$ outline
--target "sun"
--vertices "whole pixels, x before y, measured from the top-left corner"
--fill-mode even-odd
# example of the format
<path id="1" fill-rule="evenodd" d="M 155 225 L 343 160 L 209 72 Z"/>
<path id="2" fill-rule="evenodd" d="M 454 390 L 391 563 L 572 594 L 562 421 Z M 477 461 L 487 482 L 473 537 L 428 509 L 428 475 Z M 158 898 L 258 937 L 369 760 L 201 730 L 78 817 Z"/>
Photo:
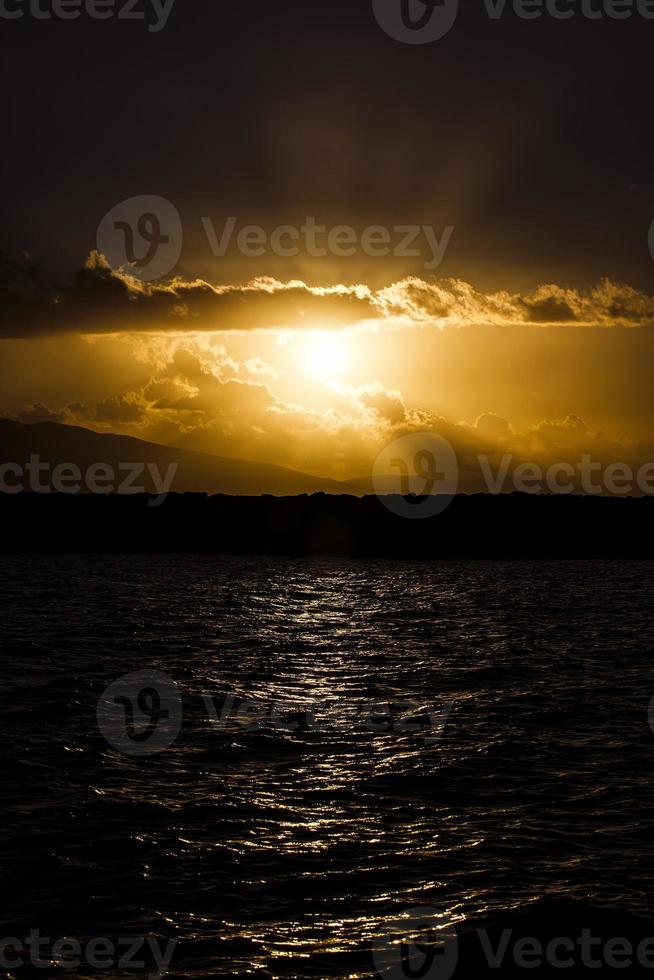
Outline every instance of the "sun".
<path id="1" fill-rule="evenodd" d="M 343 375 L 348 363 L 348 350 L 342 337 L 334 333 L 321 331 L 312 334 L 306 338 L 301 351 L 301 363 L 304 370 L 315 377 L 333 380 Z"/>

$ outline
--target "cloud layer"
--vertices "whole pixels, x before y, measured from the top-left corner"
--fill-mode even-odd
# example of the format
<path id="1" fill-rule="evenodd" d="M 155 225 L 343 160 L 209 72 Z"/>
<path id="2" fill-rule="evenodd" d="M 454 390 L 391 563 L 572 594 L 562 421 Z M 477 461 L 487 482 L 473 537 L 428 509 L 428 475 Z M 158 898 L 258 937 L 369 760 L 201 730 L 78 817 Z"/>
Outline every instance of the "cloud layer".
<path id="1" fill-rule="evenodd" d="M 404 323 L 448 325 L 483 324 L 505 325 L 534 324 L 635 327 L 654 322 L 654 298 L 628 286 L 605 281 L 583 292 L 550 284 L 524 295 L 501 292 L 486 295 L 460 279 L 426 281 L 412 276 L 375 292 L 365 285 L 338 285 L 317 288 L 300 281 L 283 282 L 265 277 L 240 285 L 213 285 L 201 280 L 188 281 L 177 278 L 164 283 L 144 283 L 124 272 L 111 270 L 103 256 L 93 251 L 72 282 L 62 286 L 51 283 L 30 266 L 7 258 L 0 259 L 0 337 L 14 339 L 73 332 L 93 334 L 144 331 L 233 331 L 310 327 L 341 327 L 368 320 L 397 325 Z"/>
<path id="2" fill-rule="evenodd" d="M 101 432 L 117 432 L 164 444 L 226 456 L 272 462 L 308 472 L 344 479 L 361 479 L 361 489 L 371 490 L 370 477 L 373 462 L 385 446 L 408 434 L 428 431 L 446 438 L 458 457 L 461 490 L 473 492 L 485 489 L 478 455 L 486 457 L 493 472 L 499 472 L 507 455 L 511 471 L 525 460 L 543 467 L 564 463 L 575 468 L 586 453 L 604 466 L 620 461 L 635 469 L 654 460 L 654 443 L 630 443 L 610 438 L 575 415 L 548 419 L 522 430 L 491 411 L 470 422 L 453 422 L 430 410 L 410 406 L 402 393 L 376 382 L 355 387 L 331 383 L 329 407 L 320 409 L 282 399 L 254 372 L 239 379 L 240 366 L 225 355 L 212 359 L 202 345 L 181 340 L 168 349 L 168 360 L 159 350 L 160 368 L 141 386 L 92 402 L 71 402 L 56 410 L 40 402 L 11 414 L 20 421 L 33 423 L 46 421 L 85 426 Z"/>
<path id="3" fill-rule="evenodd" d="M 109 268 L 102 256 L 93 252 L 72 283 L 62 288 L 47 282 L 25 263 L 0 262 L 1 413 L 28 422 L 61 422 L 221 455 L 270 462 L 338 479 L 366 478 L 381 448 L 400 436 L 423 430 L 439 433 L 452 444 L 460 461 L 464 489 L 478 489 L 478 453 L 497 461 L 507 452 L 515 461 L 574 462 L 584 454 L 634 465 L 654 457 L 654 395 L 649 374 L 654 352 L 654 299 L 627 286 L 605 281 L 586 291 L 546 284 L 529 294 L 483 293 L 464 281 L 409 278 L 377 290 L 361 285 L 324 288 L 266 278 L 241 285 L 211 285 L 200 280 L 147 284 Z M 303 351 L 314 330 L 336 330 L 353 363 L 342 376 L 314 375 Z"/>

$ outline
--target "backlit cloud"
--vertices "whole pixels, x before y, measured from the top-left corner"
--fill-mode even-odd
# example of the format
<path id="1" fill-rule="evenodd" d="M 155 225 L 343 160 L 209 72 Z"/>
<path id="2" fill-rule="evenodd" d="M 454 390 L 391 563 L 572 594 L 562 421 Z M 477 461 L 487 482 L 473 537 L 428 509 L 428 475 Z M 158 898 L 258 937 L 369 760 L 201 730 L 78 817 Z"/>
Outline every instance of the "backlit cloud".
<path id="1" fill-rule="evenodd" d="M 590 290 L 573 290 L 550 284 L 523 295 L 503 291 L 487 294 L 458 279 L 427 281 L 413 276 L 375 291 L 364 285 L 315 287 L 298 280 L 284 282 L 264 276 L 244 284 L 214 285 L 199 279 L 189 281 L 179 278 L 161 283 L 145 283 L 122 272 L 113 271 L 103 256 L 94 251 L 70 284 L 56 285 L 41 276 L 33 267 L 5 258 L 0 261 L 0 337 L 13 339 L 72 332 L 95 334 L 123 332 L 246 331 L 261 329 L 334 328 L 372 320 L 397 327 L 403 324 L 532 324 L 536 325 L 639 326 L 654 321 L 654 298 L 630 287 L 605 280 Z"/>

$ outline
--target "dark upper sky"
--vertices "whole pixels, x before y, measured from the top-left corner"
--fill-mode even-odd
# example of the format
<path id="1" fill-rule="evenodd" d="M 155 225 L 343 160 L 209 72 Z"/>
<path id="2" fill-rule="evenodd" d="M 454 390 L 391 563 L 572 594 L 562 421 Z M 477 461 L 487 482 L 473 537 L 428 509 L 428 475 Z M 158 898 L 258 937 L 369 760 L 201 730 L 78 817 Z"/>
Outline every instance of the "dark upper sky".
<path id="1" fill-rule="evenodd" d="M 278 223 L 299 223 L 309 214 L 326 224 L 454 224 L 455 234 L 439 275 L 461 276 L 483 289 L 527 288 L 546 280 L 579 287 L 607 276 L 650 291 L 654 266 L 647 247 L 647 230 L 654 217 L 654 137 L 650 118 L 654 22 L 636 15 L 627 20 L 521 20 L 509 9 L 500 20 L 490 20 L 481 2 L 466 0 L 452 32 L 432 45 L 403 45 L 380 28 L 367 0 L 177 0 L 166 28 L 154 34 L 141 22 L 80 18 L 75 21 L 0 20 L 4 102 L 3 248 L 12 254 L 27 249 L 40 265 L 62 274 L 75 268 L 93 246 L 99 221 L 118 201 L 140 194 L 159 194 L 174 201 L 184 220 L 185 240 L 180 270 L 221 282 L 269 273 L 288 279 L 301 274 L 315 283 L 364 279 L 376 285 L 421 268 L 406 262 L 317 261 L 309 263 L 277 258 L 215 260 L 208 251 L 199 220 L 206 214 L 220 227 L 228 215 L 272 229 Z"/>

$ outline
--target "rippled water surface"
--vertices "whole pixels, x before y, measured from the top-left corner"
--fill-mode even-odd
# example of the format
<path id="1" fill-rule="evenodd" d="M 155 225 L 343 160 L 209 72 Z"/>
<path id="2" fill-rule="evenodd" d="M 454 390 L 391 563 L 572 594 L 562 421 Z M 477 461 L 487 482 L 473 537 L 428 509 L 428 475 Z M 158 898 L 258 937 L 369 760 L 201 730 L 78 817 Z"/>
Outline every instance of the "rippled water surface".
<path id="1" fill-rule="evenodd" d="M 3 811 L 0 839 L 4 880 L 12 884 L 3 912 L 3 935 L 25 935 L 30 928 L 75 937 L 148 934 L 180 939 L 171 972 L 178 976 L 373 977 L 369 948 L 385 921 L 415 906 L 432 907 L 465 919 L 484 910 L 524 905 L 537 896 L 574 897 L 648 914 L 651 859 L 654 738 L 648 724 L 648 705 L 654 691 L 653 565 L 644 563 L 456 563 L 432 564 L 113 556 L 4 558 L 1 608 Z M 96 722 L 96 706 L 105 688 L 123 674 L 147 668 L 163 671 L 180 687 L 184 714 L 179 738 L 161 754 L 126 756 L 107 743 Z M 260 714 L 245 718 L 244 699 Z"/>

